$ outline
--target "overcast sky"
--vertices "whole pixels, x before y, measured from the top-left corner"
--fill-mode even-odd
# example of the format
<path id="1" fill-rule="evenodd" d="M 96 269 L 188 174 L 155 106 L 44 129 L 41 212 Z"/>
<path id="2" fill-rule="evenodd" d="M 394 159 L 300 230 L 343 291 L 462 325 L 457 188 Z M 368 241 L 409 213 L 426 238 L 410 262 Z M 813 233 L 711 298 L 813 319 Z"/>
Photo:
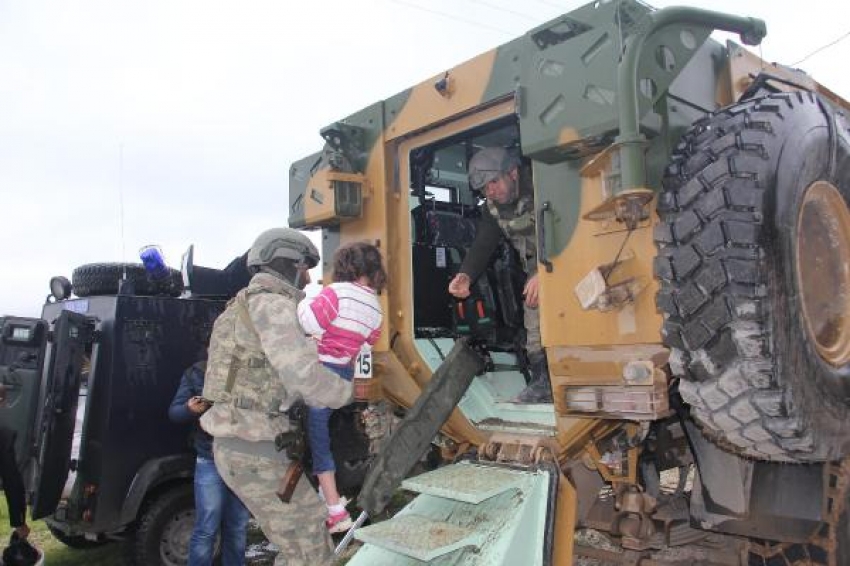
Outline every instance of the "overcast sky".
<path id="1" fill-rule="evenodd" d="M 142 244 L 161 244 L 170 263 L 176 266 L 183 251 L 194 242 L 198 264 L 219 268 L 246 249 L 262 229 L 285 224 L 287 216 L 287 174 L 290 163 L 321 148 L 319 128 L 509 40 L 585 2 L 569 0 L 318 0 L 304 1 L 126 0 L 78 1 L 0 0 L 0 225 L 3 237 L 0 314 L 38 316 L 52 275 L 70 276 L 74 266 L 94 262 L 135 260 Z M 850 31 L 849 4 L 843 0 L 795 2 L 696 0 L 694 6 L 764 18 L 769 30 L 761 52 L 766 60 L 791 64 Z M 850 39 L 843 40 L 798 65 L 836 92 L 850 99 Z"/>

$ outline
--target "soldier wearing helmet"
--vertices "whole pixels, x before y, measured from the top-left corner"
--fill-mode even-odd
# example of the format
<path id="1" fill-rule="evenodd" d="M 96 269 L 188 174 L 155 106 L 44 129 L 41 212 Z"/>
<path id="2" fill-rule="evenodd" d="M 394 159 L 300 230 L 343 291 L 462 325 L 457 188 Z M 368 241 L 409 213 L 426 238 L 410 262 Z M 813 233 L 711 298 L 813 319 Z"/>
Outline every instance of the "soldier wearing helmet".
<path id="1" fill-rule="evenodd" d="M 449 294 L 462 299 L 469 296 L 471 283 L 485 271 L 490 258 L 497 247 L 503 235 L 517 251 L 527 276 L 523 292 L 524 300 L 524 324 L 526 331 L 526 349 L 530 363 L 531 379 L 528 385 L 518 396 L 516 401 L 524 403 L 553 402 L 546 357 L 541 343 L 538 304 L 537 251 L 536 247 L 533 190 L 529 183 L 523 183 L 520 173 L 520 160 L 515 154 L 501 147 L 488 147 L 480 150 L 470 159 L 468 175 L 471 188 L 482 192 L 486 199 L 481 212 L 475 239 L 458 272 L 449 285 Z"/>
<path id="2" fill-rule="evenodd" d="M 348 403 L 352 393 L 351 385 L 319 363 L 315 345 L 309 342 L 297 320 L 296 305 L 304 296 L 303 289 L 310 280 L 308 270 L 317 264 L 320 256 L 311 241 L 298 231 L 287 228 L 276 228 L 262 232 L 247 255 L 247 266 L 253 275 L 247 287 L 240 291 L 216 320 L 212 332 L 203 396 L 214 403 L 201 419 L 202 428 L 214 437 L 213 454 L 220 475 L 256 518 L 268 539 L 281 549 L 274 564 L 328 564 L 332 557 L 330 536 L 324 526 L 325 508 L 307 481 L 299 481 L 289 502 L 283 503 L 275 493 L 290 463 L 284 453 L 275 450 L 275 438 L 291 430 L 290 420 L 284 412 L 300 398 L 311 406 L 338 408 Z"/>

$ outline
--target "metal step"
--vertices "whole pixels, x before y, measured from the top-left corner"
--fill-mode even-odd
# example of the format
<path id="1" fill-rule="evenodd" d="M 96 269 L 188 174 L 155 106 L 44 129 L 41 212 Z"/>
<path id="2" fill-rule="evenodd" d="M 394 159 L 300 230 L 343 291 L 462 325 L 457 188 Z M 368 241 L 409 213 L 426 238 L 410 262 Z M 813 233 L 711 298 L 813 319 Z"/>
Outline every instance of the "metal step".
<path id="1" fill-rule="evenodd" d="M 389 520 L 356 530 L 355 538 L 365 543 L 374 545 L 427 563 L 436 558 L 466 547 L 477 547 L 481 536 L 475 530 L 413 514 L 401 514 Z"/>
<path id="2" fill-rule="evenodd" d="M 483 466 L 470 463 L 461 463 L 456 465 L 448 466 L 402 481 L 402 487 L 407 490 L 477 505 L 483 501 L 511 489 L 518 489 L 523 482 L 522 475 L 510 470 L 491 466 Z"/>
<path id="3" fill-rule="evenodd" d="M 348 564 L 352 566 L 422 566 L 426 564 L 500 564 L 538 566 L 543 564 L 546 516 L 550 509 L 549 498 L 555 479 L 545 467 L 526 469 L 464 461 L 404 481 L 403 486 L 421 493 L 392 519 L 358 530 L 354 536 L 365 543 Z"/>

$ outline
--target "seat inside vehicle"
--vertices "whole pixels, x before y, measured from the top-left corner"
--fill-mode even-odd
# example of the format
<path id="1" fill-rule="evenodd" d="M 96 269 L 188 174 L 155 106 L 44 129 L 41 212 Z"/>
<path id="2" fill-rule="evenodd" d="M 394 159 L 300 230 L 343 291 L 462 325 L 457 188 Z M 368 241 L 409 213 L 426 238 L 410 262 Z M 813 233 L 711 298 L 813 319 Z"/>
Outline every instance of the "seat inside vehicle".
<path id="1" fill-rule="evenodd" d="M 474 336 L 492 350 L 511 351 L 516 349 L 518 334 L 522 332 L 522 290 L 524 276 L 515 252 L 507 240 L 503 240 L 491 257 L 486 271 L 472 283 L 470 296 L 462 301 L 453 297 L 448 292 L 449 282 L 457 273 L 475 238 L 477 223 L 480 216 L 479 204 L 483 202 L 482 194 L 470 188 L 467 177 L 467 165 L 471 156 L 481 148 L 491 145 L 518 145 L 515 125 L 499 123 L 494 127 L 416 149 L 411 155 L 411 185 L 410 189 L 414 294 L 414 334 L 419 338 Z"/>

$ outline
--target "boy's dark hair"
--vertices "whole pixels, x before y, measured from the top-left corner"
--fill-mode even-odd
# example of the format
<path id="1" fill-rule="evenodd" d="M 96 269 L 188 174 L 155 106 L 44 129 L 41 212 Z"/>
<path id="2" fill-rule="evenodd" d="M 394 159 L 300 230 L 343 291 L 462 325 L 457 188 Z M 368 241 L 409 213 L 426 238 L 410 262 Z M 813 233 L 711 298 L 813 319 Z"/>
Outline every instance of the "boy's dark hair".
<path id="1" fill-rule="evenodd" d="M 386 283 L 387 276 L 383 266 L 380 251 L 373 245 L 363 242 L 354 242 L 338 248 L 334 254 L 332 278 L 334 282 L 355 282 L 362 276 L 366 276 L 370 282 L 369 286 L 377 291 L 381 291 Z"/>

